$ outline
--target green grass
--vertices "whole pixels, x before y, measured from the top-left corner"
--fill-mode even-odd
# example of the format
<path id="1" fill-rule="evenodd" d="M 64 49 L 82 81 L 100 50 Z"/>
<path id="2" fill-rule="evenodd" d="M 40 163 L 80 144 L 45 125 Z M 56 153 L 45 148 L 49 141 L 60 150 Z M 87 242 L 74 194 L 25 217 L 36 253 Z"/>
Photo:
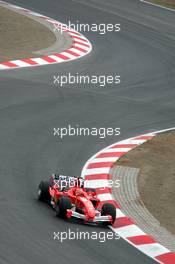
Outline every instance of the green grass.
<path id="1" fill-rule="evenodd" d="M 163 6 L 173 9 L 175 9 L 175 0 L 150 0 L 148 1 L 162 6 Z"/>

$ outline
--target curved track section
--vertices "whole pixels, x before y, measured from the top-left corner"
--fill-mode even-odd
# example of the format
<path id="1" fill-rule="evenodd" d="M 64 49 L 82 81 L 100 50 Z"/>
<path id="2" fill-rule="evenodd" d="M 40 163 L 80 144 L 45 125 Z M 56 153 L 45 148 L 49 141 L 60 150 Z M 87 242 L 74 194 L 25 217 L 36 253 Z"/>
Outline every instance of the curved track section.
<path id="1" fill-rule="evenodd" d="M 117 160 L 126 154 L 126 153 L 151 139 L 158 134 L 167 131 L 175 129 L 171 128 L 166 130 L 146 134 L 120 141 L 111 145 L 96 153 L 93 157 L 88 160 L 83 168 L 81 176 L 85 179 L 86 185 L 96 189 L 97 197 L 101 202 L 101 206 L 106 203 L 110 203 L 115 205 L 116 209 L 116 220 L 111 228 L 114 232 L 118 234 L 129 243 L 142 252 L 152 258 L 161 263 L 166 264 L 175 262 L 175 253 L 170 251 L 169 249 L 159 243 L 152 237 L 143 232 L 135 223 L 135 219 L 131 219 L 123 213 L 120 204 L 114 198 L 112 194 L 112 189 L 118 188 L 120 186 L 115 187 L 116 184 L 112 174 L 110 172 L 113 167 L 117 164 Z"/>
<path id="2" fill-rule="evenodd" d="M 102 35 L 92 32 L 85 32 L 86 37 L 90 40 L 94 47 L 93 51 L 82 59 L 64 64 L 51 65 L 47 67 L 41 67 L 1 72 L 0 77 L 1 94 L 0 99 L 0 115 L 1 125 L 0 136 L 1 140 L 0 157 L 1 162 L 0 171 L 1 178 L 0 191 L 0 208 L 1 212 L 0 223 L 1 242 L 0 247 L 0 262 L 9 264 L 16 263 L 22 264 L 37 263 L 53 263 L 57 261 L 62 263 L 77 262 L 82 258 L 85 263 L 96 264 L 116 263 L 125 264 L 152 264 L 156 262 L 134 248 L 122 239 L 115 241 L 109 240 L 104 243 L 93 240 L 67 240 L 63 243 L 53 239 L 53 232 L 72 230 L 107 232 L 105 228 L 80 225 L 74 222 L 69 223 L 55 217 L 53 212 L 46 206 L 36 202 L 36 188 L 40 180 L 47 177 L 51 173 L 61 169 L 62 173 L 69 175 L 79 175 L 82 166 L 88 158 L 101 149 L 119 140 L 139 134 L 174 126 L 175 94 L 174 86 L 175 80 L 175 74 L 174 35 L 175 31 L 174 18 L 174 13 L 144 5 L 140 2 L 135 0 L 111 0 L 107 2 L 103 0 L 52 0 L 33 0 L 25 2 L 25 8 L 59 20 L 65 23 L 70 20 L 74 23 L 78 20 L 82 23 L 121 23 L 122 28 L 121 32 Z M 114 74 L 119 73 L 122 78 L 121 86 L 111 84 L 104 87 L 98 85 L 67 85 L 57 88 L 53 86 L 53 74 L 65 75 L 70 72 L 74 74 L 79 73 L 92 75 Z M 53 136 L 53 127 L 67 127 L 68 124 L 92 127 L 121 127 L 121 136 L 116 139 L 114 135 L 103 140 L 96 137 L 66 137 L 61 140 Z M 12 1 L 8 2 L 24 6 L 24 0 Z"/>
<path id="3" fill-rule="evenodd" d="M 25 67 L 29 67 L 40 66 L 59 63 L 70 61 L 80 58 L 88 54 L 92 49 L 91 43 L 81 34 L 78 32 L 72 29 L 68 26 L 58 21 L 38 13 L 30 11 L 29 9 L 24 8 L 14 5 L 12 5 L 6 2 L 2 1 L 0 1 L 0 2 L 3 6 L 11 8 L 14 11 L 19 11 L 24 15 L 30 15 L 31 19 L 33 17 L 39 19 L 45 23 L 48 23 L 53 31 L 53 32 L 58 30 L 61 32 L 60 35 L 66 33 L 68 34 L 72 41 L 72 45 L 67 49 L 66 49 L 61 52 L 49 52 L 52 53 L 41 57 L 33 58 L 25 58 L 21 59 L 2 62 L 0 62 L 0 70 L 19 68 Z"/>

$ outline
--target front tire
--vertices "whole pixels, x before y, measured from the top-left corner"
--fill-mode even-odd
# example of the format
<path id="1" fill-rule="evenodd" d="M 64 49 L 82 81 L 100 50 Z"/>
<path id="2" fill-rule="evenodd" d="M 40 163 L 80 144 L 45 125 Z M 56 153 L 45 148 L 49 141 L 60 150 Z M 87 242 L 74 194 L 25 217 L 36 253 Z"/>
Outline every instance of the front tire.
<path id="1" fill-rule="evenodd" d="M 112 218 L 112 225 L 115 221 L 116 217 L 116 209 L 114 205 L 112 204 L 107 203 L 102 206 L 101 215 L 104 215 L 102 216 L 106 215 L 110 215 Z"/>
<path id="2" fill-rule="evenodd" d="M 45 201 L 50 202 L 51 198 L 49 191 L 50 183 L 46 181 L 41 181 L 38 188 L 38 200 L 43 201 Z"/>
<path id="3" fill-rule="evenodd" d="M 62 216 L 60 217 L 66 218 L 67 214 L 67 209 L 71 209 L 72 208 L 71 201 L 69 198 L 70 197 L 64 196 L 62 196 L 58 202 L 55 208 L 56 212 L 57 217 L 58 216 Z"/>

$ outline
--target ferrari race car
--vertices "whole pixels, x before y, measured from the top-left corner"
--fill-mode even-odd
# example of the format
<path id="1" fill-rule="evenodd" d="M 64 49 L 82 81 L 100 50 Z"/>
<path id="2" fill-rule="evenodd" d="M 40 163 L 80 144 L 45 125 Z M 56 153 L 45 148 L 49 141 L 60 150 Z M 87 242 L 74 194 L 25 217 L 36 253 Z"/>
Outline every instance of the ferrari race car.
<path id="1" fill-rule="evenodd" d="M 114 205 L 109 203 L 104 204 L 101 209 L 99 209 L 100 201 L 97 196 L 95 189 L 89 188 L 84 188 L 84 180 L 81 178 L 72 177 L 60 175 L 50 175 L 50 181 L 41 181 L 38 188 L 38 199 L 45 202 L 49 203 L 53 208 L 56 212 L 56 215 L 65 218 L 73 218 L 71 217 L 82 219 L 86 223 L 100 223 L 113 224 L 116 218 L 116 209 Z"/>

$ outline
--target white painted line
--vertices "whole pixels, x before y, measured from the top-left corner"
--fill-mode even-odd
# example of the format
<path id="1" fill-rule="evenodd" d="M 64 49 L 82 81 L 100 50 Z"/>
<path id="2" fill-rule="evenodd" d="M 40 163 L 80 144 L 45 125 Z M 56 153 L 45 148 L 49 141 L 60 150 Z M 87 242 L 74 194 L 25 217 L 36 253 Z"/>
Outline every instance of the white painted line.
<path id="1" fill-rule="evenodd" d="M 49 57 L 57 61 L 58 62 L 63 62 L 64 60 L 63 59 L 58 57 L 54 55 L 50 55 Z"/>
<path id="2" fill-rule="evenodd" d="M 76 58 L 74 55 L 70 54 L 65 51 L 66 52 L 61 52 L 61 54 L 66 56 L 70 59 L 72 59 Z"/>
<path id="3" fill-rule="evenodd" d="M 88 43 L 87 39 L 82 35 L 77 35 L 70 29 L 68 29 L 72 31 L 68 33 L 74 38 L 78 40 L 76 41 L 81 41 L 80 39 L 82 39 L 82 42 L 83 43 L 86 43 L 84 44 Z M 84 41 L 83 42 L 83 40 L 84 40 Z M 85 41 L 86 41 L 87 42 L 85 42 Z"/>
<path id="4" fill-rule="evenodd" d="M 87 169 L 86 171 L 86 175 L 102 174 L 104 174 L 109 173 L 110 167 L 105 167 L 103 168 L 99 168 Z"/>
<path id="5" fill-rule="evenodd" d="M 74 29 L 71 29 L 67 28 L 66 30 L 67 32 L 75 34 L 77 37 L 82 37 L 81 33 L 77 31 L 74 31 Z M 87 40 L 85 41 L 88 41 L 85 37 L 83 37 Z"/>
<path id="6" fill-rule="evenodd" d="M 9 67 L 4 65 L 0 64 L 0 69 L 9 69 Z"/>
<path id="7" fill-rule="evenodd" d="M 122 140 L 121 144 L 131 144 L 136 145 L 134 144 L 138 145 L 142 144 L 148 140 L 136 139 L 128 139 L 123 141 Z"/>
<path id="8" fill-rule="evenodd" d="M 116 211 L 116 218 L 123 217 L 125 217 L 125 215 L 121 210 L 117 208 Z"/>
<path id="9" fill-rule="evenodd" d="M 95 158 L 89 163 L 97 163 L 110 162 L 114 162 L 120 158 L 117 157 L 106 157 L 102 158 Z"/>
<path id="10" fill-rule="evenodd" d="M 33 58 L 31 59 L 39 65 L 43 65 L 50 64 L 48 62 L 40 58 Z"/>
<path id="11" fill-rule="evenodd" d="M 138 236 L 145 235 L 145 234 L 140 228 L 133 224 L 134 225 L 130 225 L 118 228 L 113 228 L 112 226 L 112 230 L 120 235 L 121 237 L 126 238 L 134 236 Z"/>
<path id="12" fill-rule="evenodd" d="M 149 244 L 139 245 L 137 246 L 139 250 L 146 254 L 147 255 L 152 256 L 150 257 L 154 258 L 163 254 L 171 252 L 168 249 L 161 245 L 157 243 L 152 243 L 154 244 Z"/>
<path id="13" fill-rule="evenodd" d="M 104 150 L 103 153 L 107 153 L 116 152 L 114 153 L 121 152 L 127 152 L 131 150 L 133 148 L 108 148 Z"/>
<path id="14" fill-rule="evenodd" d="M 157 4 L 143 0 L 141 0 L 139 1 L 153 6 L 161 8 L 166 10 L 175 12 L 175 9 L 170 8 Z"/>
<path id="15" fill-rule="evenodd" d="M 13 9 L 18 9 L 22 11 L 26 11 L 27 9 L 11 4 L 8 4 L 9 6 L 15 8 Z"/>
<path id="16" fill-rule="evenodd" d="M 83 52 L 75 48 L 69 48 L 71 49 L 67 49 L 78 54 L 79 55 L 84 55 L 86 53 L 84 52 Z"/>
<path id="17" fill-rule="evenodd" d="M 31 65 L 21 60 L 12 60 L 14 61 L 10 61 L 20 67 L 27 67 Z"/>
<path id="18" fill-rule="evenodd" d="M 73 35 L 70 33 L 68 34 L 72 35 L 72 37 L 76 40 L 74 41 L 78 41 L 80 43 L 89 45 L 88 44 L 87 40 L 86 42 L 84 41 L 83 40 L 83 38 L 79 39 L 79 36 L 77 36 Z M 78 37 L 78 38 L 77 39 L 77 37 Z M 82 39 L 82 40 L 81 40 L 81 39 Z"/>
<path id="19" fill-rule="evenodd" d="M 30 14 L 38 17 L 43 17 L 43 15 L 32 11 L 30 11 Z"/>
<path id="20" fill-rule="evenodd" d="M 97 196 L 100 200 L 101 201 L 114 200 L 113 196 L 109 193 L 106 193 L 102 194 L 98 194 Z"/>
<path id="21" fill-rule="evenodd" d="M 49 23 L 56 24 L 60 26 L 61 26 L 61 23 L 53 19 L 48 18 L 47 20 Z"/>
<path id="22" fill-rule="evenodd" d="M 171 128 L 162 130 L 154 132 L 156 134 L 157 134 L 170 131 L 173 130 L 175 130 L 175 127 L 173 127 Z"/>
<path id="23" fill-rule="evenodd" d="M 118 229 L 111 227 L 113 226 L 108 226 L 109 228 L 115 232 L 128 243 L 138 250 L 139 250 L 137 245 L 133 244 L 131 241 L 126 238 L 121 234 L 120 235 L 120 230 L 119 232 L 117 231 Z M 163 264 L 163 262 L 159 261 L 159 260 L 152 257 L 148 254 L 147 254 L 144 252 L 142 250 L 142 254 L 143 252 L 144 254 L 152 259 L 158 263 Z M 141 234 L 139 235 L 145 235 L 145 233 Z M 140 231 L 142 232 L 141 228 Z"/>
<path id="24" fill-rule="evenodd" d="M 88 51 L 90 47 L 85 46 L 77 43 L 75 41 L 74 46 L 74 47 L 78 47 L 83 49 L 87 51 Z"/>

